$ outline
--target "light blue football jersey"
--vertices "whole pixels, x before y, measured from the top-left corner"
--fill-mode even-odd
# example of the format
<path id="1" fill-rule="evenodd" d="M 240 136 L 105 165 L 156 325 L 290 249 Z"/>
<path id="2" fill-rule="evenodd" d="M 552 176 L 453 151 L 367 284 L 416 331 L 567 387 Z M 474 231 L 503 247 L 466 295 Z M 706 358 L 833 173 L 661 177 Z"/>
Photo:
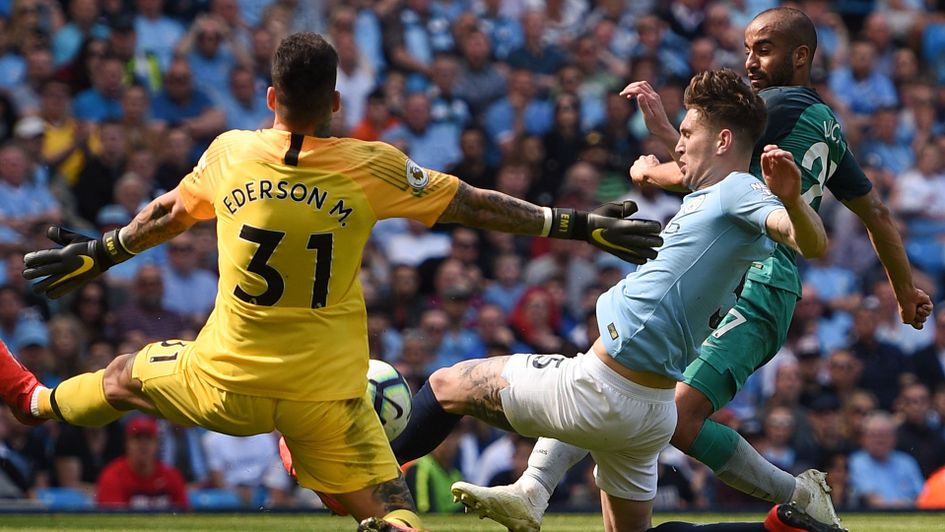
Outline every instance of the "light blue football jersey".
<path id="1" fill-rule="evenodd" d="M 775 243 L 766 236 L 765 222 L 768 215 L 783 206 L 761 181 L 749 173 L 733 172 L 720 182 L 686 195 L 679 211 L 661 232 L 664 242 L 656 259 L 648 262 L 599 297 L 596 310 L 602 340 L 611 356 L 628 368 L 655 373 L 680 380 L 687 365 L 698 356 L 699 347 L 736 301 L 736 290 L 751 263 L 765 259 L 774 251 Z"/>

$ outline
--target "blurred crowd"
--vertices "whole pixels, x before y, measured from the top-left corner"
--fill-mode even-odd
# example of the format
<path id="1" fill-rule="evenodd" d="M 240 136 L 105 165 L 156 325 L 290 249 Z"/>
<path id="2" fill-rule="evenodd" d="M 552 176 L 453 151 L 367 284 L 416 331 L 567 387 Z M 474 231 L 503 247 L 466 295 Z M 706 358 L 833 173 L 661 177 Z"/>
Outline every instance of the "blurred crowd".
<path id="1" fill-rule="evenodd" d="M 779 4 L 797 5 L 817 23 L 819 43 L 813 76 L 816 89 L 838 114 L 854 153 L 897 217 L 921 287 L 941 301 L 945 277 L 945 2 L 925 0 L 716 0 L 0 0 L 0 337 L 49 387 L 78 372 L 101 369 L 117 354 L 133 352 L 149 341 L 193 337 L 213 306 L 217 288 L 215 227 L 206 222 L 56 302 L 35 297 L 21 274 L 23 252 L 46 247 L 45 227 L 58 222 L 93 234 L 127 224 L 145 202 L 176 185 L 216 135 L 225 130 L 266 128 L 273 121 L 264 101 L 273 51 L 285 34 L 302 30 L 322 32 L 338 49 L 342 106 L 333 123 L 334 134 L 397 145 L 419 164 L 540 204 L 589 209 L 606 200 L 634 199 L 642 217 L 666 221 L 680 206 L 680 196 L 630 185 L 626 169 L 639 154 L 670 156 L 650 138 L 638 109 L 617 93 L 630 80 L 647 80 L 658 89 L 671 120 L 682 120 L 682 93 L 692 73 L 723 66 L 742 71 L 743 28 L 757 12 Z M 920 332 L 900 324 L 897 304 L 862 226 L 827 194 L 820 209 L 832 238 L 827 257 L 802 265 L 804 288 L 786 346 L 716 418 L 738 429 L 773 463 L 796 474 L 811 466 L 826 470 L 837 508 L 907 508 L 945 489 L 945 308 Z M 632 268 L 578 241 L 532 239 L 446 226 L 431 228 L 400 219 L 380 222 L 365 253 L 361 279 L 368 304 L 371 356 L 393 362 L 417 388 L 433 370 L 465 359 L 522 352 L 574 354 L 586 350 L 599 334 L 593 311 L 596 297 Z M 51 423 L 23 428 L 0 406 L 0 497 L 133 508 L 316 505 L 280 468 L 275 435 L 235 438 L 140 417 L 91 430 Z M 447 488 L 457 478 L 485 484 L 510 482 L 523 471 L 532 442 L 469 420 L 436 451 L 406 468 L 421 511 L 457 511 Z M 757 502 L 718 483 L 708 469 L 671 448 L 662 454 L 658 509 L 743 507 Z M 599 504 L 589 464 L 580 464 L 556 492 L 554 505 L 582 508 Z M 169 489 L 159 493 L 129 484 L 158 476 Z"/>

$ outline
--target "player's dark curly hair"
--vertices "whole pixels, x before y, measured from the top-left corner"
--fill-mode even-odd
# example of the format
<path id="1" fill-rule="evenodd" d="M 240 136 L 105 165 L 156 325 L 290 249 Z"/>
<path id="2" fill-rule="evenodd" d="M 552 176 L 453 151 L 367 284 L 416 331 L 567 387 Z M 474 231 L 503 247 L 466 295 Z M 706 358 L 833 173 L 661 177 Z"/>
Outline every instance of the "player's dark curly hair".
<path id="1" fill-rule="evenodd" d="M 288 36 L 279 45 L 274 56 L 271 72 L 279 114 L 286 123 L 296 126 L 306 125 L 318 122 L 319 118 L 330 114 L 336 80 L 338 57 L 334 48 L 320 35 L 310 32 L 300 32 Z"/>
<path id="2" fill-rule="evenodd" d="M 687 109 L 697 109 L 712 128 L 732 130 L 739 144 L 747 149 L 751 149 L 760 137 L 766 125 L 767 113 L 764 101 L 742 80 L 741 76 L 730 69 L 718 69 L 694 75 L 685 91 L 684 102 Z"/>

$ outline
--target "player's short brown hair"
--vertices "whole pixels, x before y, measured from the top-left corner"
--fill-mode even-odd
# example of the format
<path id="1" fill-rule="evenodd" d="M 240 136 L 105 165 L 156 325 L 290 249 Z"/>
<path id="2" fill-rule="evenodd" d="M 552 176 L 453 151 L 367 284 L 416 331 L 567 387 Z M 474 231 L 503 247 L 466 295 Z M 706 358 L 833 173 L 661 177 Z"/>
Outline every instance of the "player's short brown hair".
<path id="1" fill-rule="evenodd" d="M 764 101 L 731 69 L 718 69 L 704 72 L 694 75 L 685 91 L 684 102 L 687 109 L 696 109 L 712 128 L 733 130 L 738 143 L 748 149 L 753 148 L 766 127 L 767 113 Z"/>
<path id="2" fill-rule="evenodd" d="M 288 36 L 279 45 L 274 56 L 271 73 L 279 113 L 286 122 L 293 125 L 307 125 L 318 121 L 319 117 L 330 113 L 336 81 L 338 58 L 336 51 L 321 35 L 310 32 L 299 32 Z"/>

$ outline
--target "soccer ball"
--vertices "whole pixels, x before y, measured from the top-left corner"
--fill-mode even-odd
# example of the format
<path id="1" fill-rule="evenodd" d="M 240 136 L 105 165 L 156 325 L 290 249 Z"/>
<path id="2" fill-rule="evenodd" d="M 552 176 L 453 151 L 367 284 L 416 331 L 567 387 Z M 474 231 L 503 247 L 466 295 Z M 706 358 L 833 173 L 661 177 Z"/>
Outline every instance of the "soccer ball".
<path id="1" fill-rule="evenodd" d="M 371 358 L 367 375 L 368 379 L 368 387 L 373 403 L 374 410 L 378 415 L 389 440 L 393 440 L 403 432 L 410 418 L 412 407 L 412 394 L 406 379 L 391 364 Z"/>

